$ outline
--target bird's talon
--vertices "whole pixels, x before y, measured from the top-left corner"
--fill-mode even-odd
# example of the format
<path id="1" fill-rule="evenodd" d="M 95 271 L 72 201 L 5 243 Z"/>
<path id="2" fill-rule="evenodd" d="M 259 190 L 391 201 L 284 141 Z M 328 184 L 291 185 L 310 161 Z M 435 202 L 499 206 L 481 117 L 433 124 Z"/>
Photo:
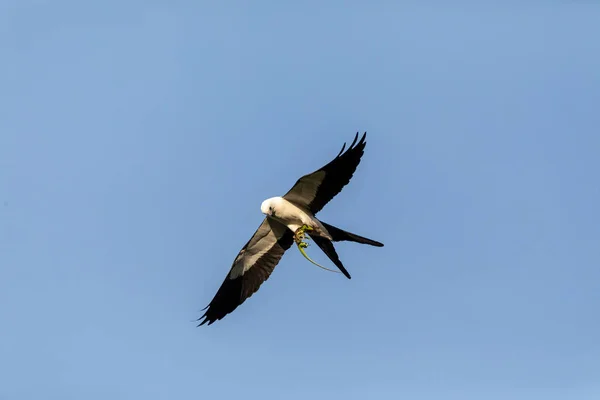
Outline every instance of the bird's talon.
<path id="1" fill-rule="evenodd" d="M 311 231 L 314 229 L 313 228 L 305 224 L 304 224 L 295 231 L 294 235 L 294 239 L 297 244 L 300 245 L 305 238 L 305 231 Z"/>

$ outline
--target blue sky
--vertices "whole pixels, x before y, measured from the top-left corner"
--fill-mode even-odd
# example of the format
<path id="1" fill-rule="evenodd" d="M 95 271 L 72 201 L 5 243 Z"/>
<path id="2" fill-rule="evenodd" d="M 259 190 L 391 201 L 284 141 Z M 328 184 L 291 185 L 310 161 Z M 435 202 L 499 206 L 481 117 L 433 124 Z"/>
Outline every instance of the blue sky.
<path id="1" fill-rule="evenodd" d="M 600 136 L 600 6 L 587 2 L 438 3 L 346 2 L 232 2 L 228 5 L 187 1 L 74 2 L 0 1 L 0 114 L 0 399 L 195 399 L 199 398 L 324 399 L 597 399 L 600 395 L 600 268 L 600 187 L 598 183 Z M 358 130 L 368 132 L 367 150 L 351 184 L 318 215 L 325 221 L 387 244 L 383 249 L 343 242 L 336 247 L 353 280 L 315 268 L 291 249 L 259 292 L 232 314 L 210 327 L 196 328 L 194 322 L 219 287 L 236 254 L 261 222 L 261 200 L 285 193 L 298 177 L 327 163 Z M 316 247 L 308 254 L 331 267 Z"/>

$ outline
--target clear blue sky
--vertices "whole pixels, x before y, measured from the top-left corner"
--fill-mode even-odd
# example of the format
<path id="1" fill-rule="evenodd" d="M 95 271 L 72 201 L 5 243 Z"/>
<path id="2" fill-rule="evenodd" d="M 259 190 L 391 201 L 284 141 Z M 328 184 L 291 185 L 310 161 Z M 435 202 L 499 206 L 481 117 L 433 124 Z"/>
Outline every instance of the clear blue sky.
<path id="1" fill-rule="evenodd" d="M 0 3 L 0 350 L 0 400 L 202 399 L 207 398 L 284 399 L 600 399 L 600 182 L 600 5 L 571 1 L 510 2 L 505 5 L 378 2 L 306 2 L 263 2 L 123 1 L 4 1 Z M 298 177 L 327 163 L 356 132 L 367 130 L 368 142 L 363 161 L 350 185 L 319 214 L 323 220 L 387 244 L 383 249 L 349 243 L 336 246 L 353 280 L 315 268 L 292 248 L 256 295 L 222 321 L 197 329 L 193 321 L 212 298 L 237 253 L 262 221 L 261 200 L 285 193 Z M 316 247 L 309 248 L 316 261 L 331 265 Z"/>

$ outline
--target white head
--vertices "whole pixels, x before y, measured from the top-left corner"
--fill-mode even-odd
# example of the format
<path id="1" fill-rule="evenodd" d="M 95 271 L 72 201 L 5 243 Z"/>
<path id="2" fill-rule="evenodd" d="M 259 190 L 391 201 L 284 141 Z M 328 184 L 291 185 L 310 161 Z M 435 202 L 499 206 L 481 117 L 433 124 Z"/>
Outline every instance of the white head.
<path id="1" fill-rule="evenodd" d="M 275 215 L 274 214 L 280 199 L 279 197 L 273 197 L 263 201 L 261 205 L 261 212 L 266 215 L 271 216 Z"/>

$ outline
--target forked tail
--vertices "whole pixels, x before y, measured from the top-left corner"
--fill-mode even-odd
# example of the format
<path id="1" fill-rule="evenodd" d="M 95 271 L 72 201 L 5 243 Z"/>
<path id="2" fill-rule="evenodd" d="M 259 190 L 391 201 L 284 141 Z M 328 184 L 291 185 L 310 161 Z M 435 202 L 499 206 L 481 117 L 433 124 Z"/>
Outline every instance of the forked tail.
<path id="1" fill-rule="evenodd" d="M 350 241 L 359 243 L 366 244 L 378 247 L 384 247 L 383 243 L 354 234 L 333 226 L 321 221 L 323 225 L 331 235 L 334 242 L 337 241 Z"/>

